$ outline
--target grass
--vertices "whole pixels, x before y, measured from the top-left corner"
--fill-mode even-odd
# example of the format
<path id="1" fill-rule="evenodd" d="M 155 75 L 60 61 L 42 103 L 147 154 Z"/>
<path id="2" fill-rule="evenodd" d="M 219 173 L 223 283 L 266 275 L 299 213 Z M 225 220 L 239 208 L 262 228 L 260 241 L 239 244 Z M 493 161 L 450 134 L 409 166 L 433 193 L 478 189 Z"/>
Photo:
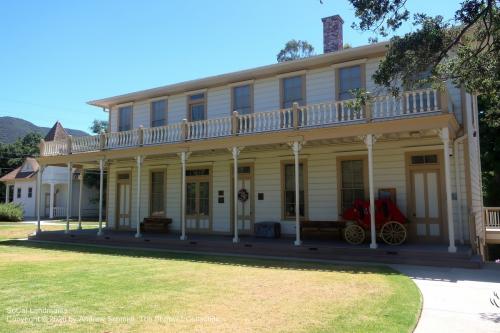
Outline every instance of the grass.
<path id="1" fill-rule="evenodd" d="M 13 239 L 26 238 L 36 230 L 36 224 L 21 224 L 18 222 L 0 222 L 0 241 L 3 240 Z M 49 231 L 64 230 L 66 225 L 65 223 L 61 223 L 56 225 L 42 225 L 41 229 L 44 230 Z M 87 229 L 96 227 L 92 224 L 82 223 L 82 228 Z M 76 222 L 70 222 L 70 229 L 76 229 L 78 225 Z"/>
<path id="2" fill-rule="evenodd" d="M 162 252 L 112 249 L 86 246 L 31 243 L 24 241 L 0 241 L 0 332 L 279 332 L 411 332 L 417 321 L 422 301 L 418 289 L 410 279 L 388 268 L 380 267 L 345 266 L 313 263 L 166 253 Z"/>

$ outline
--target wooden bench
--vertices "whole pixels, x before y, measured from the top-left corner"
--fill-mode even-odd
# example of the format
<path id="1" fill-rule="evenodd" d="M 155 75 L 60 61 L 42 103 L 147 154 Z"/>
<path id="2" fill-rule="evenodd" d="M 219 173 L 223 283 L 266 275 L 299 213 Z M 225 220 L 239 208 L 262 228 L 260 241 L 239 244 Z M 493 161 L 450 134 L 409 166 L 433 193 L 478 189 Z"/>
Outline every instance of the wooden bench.
<path id="1" fill-rule="evenodd" d="M 169 226 L 172 222 L 172 219 L 170 218 L 148 217 L 150 218 L 144 218 L 143 222 L 141 222 L 140 226 L 141 232 L 149 232 L 164 233 L 168 233 L 169 231 Z"/>
<path id="2" fill-rule="evenodd" d="M 316 231 L 329 230 L 336 230 L 338 231 L 340 236 L 342 236 L 341 230 L 346 227 L 346 222 L 344 221 L 318 221 L 302 220 L 304 221 L 300 221 L 300 231 L 302 235 L 302 233 L 304 229 L 315 229 Z"/>

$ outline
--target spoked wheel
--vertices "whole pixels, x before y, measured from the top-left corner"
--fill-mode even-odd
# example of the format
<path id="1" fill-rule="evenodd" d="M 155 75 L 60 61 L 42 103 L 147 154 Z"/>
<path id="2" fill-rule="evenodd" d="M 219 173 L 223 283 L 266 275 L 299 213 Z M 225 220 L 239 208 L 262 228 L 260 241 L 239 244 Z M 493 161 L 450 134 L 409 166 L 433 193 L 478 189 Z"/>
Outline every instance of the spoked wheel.
<path id="1" fill-rule="evenodd" d="M 407 234 L 406 228 L 400 223 L 395 221 L 391 221 L 384 224 L 381 229 L 380 235 L 384 242 L 390 245 L 400 245 L 406 240 Z"/>
<path id="2" fill-rule="evenodd" d="M 365 232 L 363 228 L 356 224 L 351 224 L 346 226 L 344 230 L 344 237 L 347 242 L 354 245 L 358 245 L 364 242 L 365 238 Z"/>

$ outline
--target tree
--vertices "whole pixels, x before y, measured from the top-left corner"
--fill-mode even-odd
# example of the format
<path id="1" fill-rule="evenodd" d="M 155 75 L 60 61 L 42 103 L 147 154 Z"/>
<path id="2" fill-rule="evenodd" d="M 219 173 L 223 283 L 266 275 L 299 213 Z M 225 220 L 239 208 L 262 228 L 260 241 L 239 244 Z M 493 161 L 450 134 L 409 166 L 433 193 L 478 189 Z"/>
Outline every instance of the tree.
<path id="1" fill-rule="evenodd" d="M 92 125 L 88 128 L 90 129 L 92 133 L 98 134 L 104 131 L 105 133 L 108 129 L 109 124 L 107 120 L 102 120 L 94 119 Z"/>
<path id="2" fill-rule="evenodd" d="M 485 206 L 500 206 L 500 120 L 500 112 L 494 112 L 489 104 L 491 102 L 486 98 L 480 96 L 478 101 L 479 113 L 479 127 L 481 158 L 482 176 L 484 199 Z"/>
<path id="3" fill-rule="evenodd" d="M 490 100 L 490 107 L 498 111 L 500 104 L 499 90 L 500 86 L 500 14 L 497 0 L 466 0 L 461 3 L 451 21 L 445 21 L 442 16 L 431 17 L 423 13 L 414 13 L 413 24 L 417 29 L 401 37 L 397 36 L 391 38 L 386 56 L 373 76 L 375 83 L 387 87 L 395 94 L 399 93 L 400 86 L 411 88 L 429 84 L 439 86 L 446 80 L 451 80 L 454 84 L 463 86 L 470 93 L 483 95 Z M 395 32 L 406 21 L 410 20 L 410 13 L 405 6 L 407 0 L 349 0 L 354 7 L 359 23 L 354 23 L 353 27 L 386 37 L 391 32 Z M 423 79 L 421 74 L 426 72 L 431 74 Z"/>
<path id="4" fill-rule="evenodd" d="M 0 143 L 0 177 L 20 166 L 27 157 L 37 157 L 39 154 L 39 144 L 42 137 L 39 133 L 33 133 L 35 132 L 27 134 L 24 138 L 18 138 L 14 143 L 8 144 L 4 144 Z M 3 199 L 5 195 L 5 185 L 0 182 L 0 195 Z"/>
<path id="5" fill-rule="evenodd" d="M 286 43 L 285 47 L 278 53 L 277 58 L 277 62 L 283 62 L 308 57 L 314 55 L 314 47 L 306 41 L 292 39 Z"/>

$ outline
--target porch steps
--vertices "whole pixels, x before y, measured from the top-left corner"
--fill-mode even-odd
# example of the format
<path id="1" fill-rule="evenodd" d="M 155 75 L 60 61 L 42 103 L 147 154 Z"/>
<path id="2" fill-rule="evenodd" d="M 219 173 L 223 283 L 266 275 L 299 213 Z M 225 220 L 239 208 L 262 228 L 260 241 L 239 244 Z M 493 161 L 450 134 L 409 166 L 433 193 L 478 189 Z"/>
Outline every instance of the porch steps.
<path id="1" fill-rule="evenodd" d="M 181 241 L 174 235 L 163 236 L 157 235 L 146 235 L 138 239 L 134 238 L 132 233 L 106 233 L 104 237 L 98 237 L 93 233 L 76 231 L 68 235 L 61 232 L 44 232 L 40 235 L 30 237 L 29 240 L 38 240 L 80 244 L 86 244 L 151 249 L 155 249 L 228 255 L 242 255 L 266 257 L 276 257 L 319 260 L 344 261 L 354 261 L 371 263 L 419 265 L 445 267 L 470 268 L 476 269 L 481 267 L 481 259 L 477 256 L 473 256 L 469 249 L 461 249 L 456 253 L 448 253 L 445 248 L 432 248 L 424 249 L 416 247 L 390 247 L 382 246 L 376 250 L 370 249 L 366 245 L 360 246 L 352 246 L 345 244 L 330 244 L 326 242 L 315 243 L 307 240 L 302 246 L 294 246 L 292 239 L 280 239 L 276 240 L 249 238 L 242 238 L 240 243 L 233 244 L 230 237 L 223 236 L 211 237 L 196 236 L 186 241 Z"/>

